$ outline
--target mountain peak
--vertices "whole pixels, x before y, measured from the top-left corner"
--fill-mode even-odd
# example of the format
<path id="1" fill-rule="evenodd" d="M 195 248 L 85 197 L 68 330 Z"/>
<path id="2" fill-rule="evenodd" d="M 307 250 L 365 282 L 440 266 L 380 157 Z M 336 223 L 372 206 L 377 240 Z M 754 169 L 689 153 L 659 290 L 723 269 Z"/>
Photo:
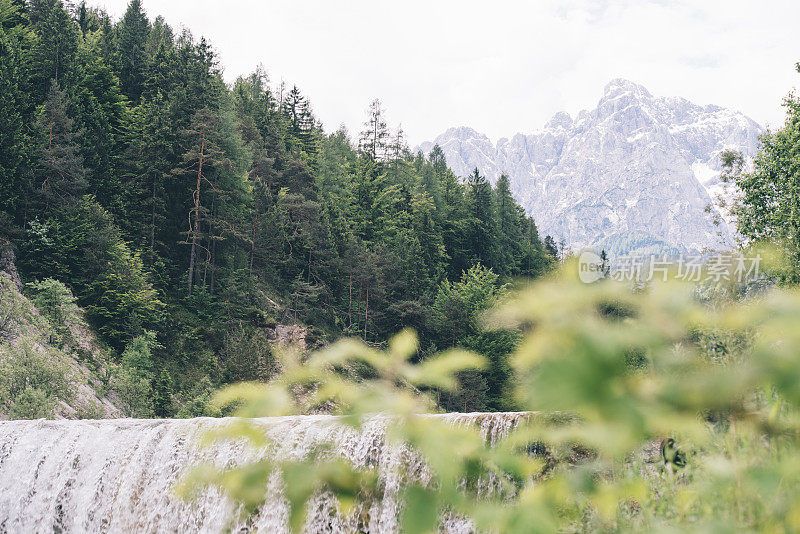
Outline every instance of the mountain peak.
<path id="1" fill-rule="evenodd" d="M 553 116 L 545 125 L 545 129 L 568 128 L 573 124 L 573 119 L 567 112 L 561 111 L 553 115 Z"/>
<path id="2" fill-rule="evenodd" d="M 604 98 L 612 98 L 625 93 L 632 93 L 636 95 L 650 98 L 652 96 L 644 86 L 623 78 L 616 78 L 607 83 L 604 89 Z"/>
<path id="3" fill-rule="evenodd" d="M 488 137 L 484 134 L 468 126 L 460 126 L 456 127 L 452 127 L 436 138 L 450 139 L 455 138 L 463 140 L 479 138 L 488 140 Z"/>

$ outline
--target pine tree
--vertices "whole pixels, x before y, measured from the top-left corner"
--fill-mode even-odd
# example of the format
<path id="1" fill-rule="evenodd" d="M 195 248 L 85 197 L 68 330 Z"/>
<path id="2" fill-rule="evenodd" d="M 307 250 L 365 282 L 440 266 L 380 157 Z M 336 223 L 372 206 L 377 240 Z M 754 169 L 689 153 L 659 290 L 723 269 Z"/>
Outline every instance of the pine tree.
<path id="1" fill-rule="evenodd" d="M 538 277 L 549 269 L 554 261 L 546 249 L 539 237 L 538 229 L 532 217 L 526 217 L 524 221 L 525 226 L 525 230 L 523 258 L 520 262 L 520 275 L 531 278 Z"/>
<path id="2" fill-rule="evenodd" d="M 23 191 L 30 189 L 25 177 L 30 148 L 26 133 L 25 123 L 29 121 L 28 108 L 28 97 L 25 90 L 28 70 L 24 54 L 25 47 L 30 45 L 30 36 L 18 5 L 12 2 L 0 2 L 0 111 L 0 179 L 0 213 L 18 216 L 23 207 Z"/>
<path id="3" fill-rule="evenodd" d="M 103 61 L 100 50 L 96 47 L 82 47 L 79 55 L 81 63 L 75 70 L 76 85 L 73 90 L 73 98 L 81 134 L 80 142 L 89 184 L 89 192 L 93 194 L 116 215 L 123 216 L 124 194 L 120 177 L 120 165 L 125 148 L 125 134 L 130 122 L 130 113 L 119 87 L 118 80 L 108 65 Z"/>
<path id="4" fill-rule="evenodd" d="M 80 29 L 72 19 L 60 0 L 42 0 L 31 4 L 29 14 L 36 37 L 30 51 L 31 57 L 30 61 L 32 93 L 34 101 L 41 102 L 46 96 L 53 82 L 57 83 L 60 87 L 69 87 L 79 48 Z"/>
<path id="5" fill-rule="evenodd" d="M 283 102 L 284 111 L 288 121 L 289 133 L 293 142 L 292 144 L 307 164 L 315 166 L 318 150 L 314 120 L 308 100 L 303 96 L 295 84 L 289 92 Z"/>
<path id="6" fill-rule="evenodd" d="M 145 263 L 159 275 L 163 275 L 163 259 L 169 256 L 170 240 L 166 225 L 169 218 L 167 191 L 167 180 L 172 170 L 175 156 L 176 134 L 172 130 L 167 102 L 159 94 L 134 109 L 131 121 L 129 147 L 126 157 L 127 174 L 125 191 L 128 201 L 125 208 L 127 216 L 121 219 L 122 225 L 129 235 L 135 236 L 135 241 L 142 250 Z M 162 269 L 155 269 L 160 262 Z"/>
<path id="7" fill-rule="evenodd" d="M 131 101 L 137 102 L 142 94 L 145 78 L 145 72 L 147 61 L 145 50 L 149 29 L 149 23 L 141 5 L 141 0 L 131 0 L 123 17 L 118 27 L 119 78 L 122 91 Z"/>
<path id="8" fill-rule="evenodd" d="M 187 276 L 187 296 L 191 296 L 193 287 L 201 280 L 201 271 L 198 267 L 198 256 L 201 251 L 204 255 L 206 267 L 210 264 L 212 257 L 210 242 L 217 238 L 210 231 L 209 223 L 214 215 L 207 190 L 214 192 L 218 189 L 215 180 L 218 170 L 230 168 L 234 165 L 226 156 L 221 148 L 218 132 L 219 118 L 210 108 L 203 108 L 196 113 L 189 128 L 184 133 L 188 147 L 182 158 L 182 165 L 172 172 L 178 179 L 190 179 L 192 184 L 190 196 L 192 200 L 188 213 L 188 229 L 182 233 L 187 237 L 182 243 L 190 246 Z"/>
<path id="9" fill-rule="evenodd" d="M 470 217 L 467 245 L 471 253 L 473 262 L 479 262 L 485 266 L 493 268 L 498 266 L 500 262 L 497 245 L 497 229 L 495 221 L 495 211 L 491 186 L 486 179 L 477 169 L 467 178 L 467 201 Z"/>
<path id="10" fill-rule="evenodd" d="M 379 100 L 375 99 L 371 103 L 368 110 L 368 118 L 364 125 L 365 129 L 361 132 L 359 140 L 359 151 L 373 162 L 377 162 L 385 160 L 387 156 L 387 146 L 389 139 L 389 133 L 387 124 L 384 117 L 384 112 Z"/>
<path id="11" fill-rule="evenodd" d="M 38 114 L 37 127 L 40 147 L 38 153 L 37 184 L 41 195 L 48 209 L 56 203 L 69 202 L 82 195 L 88 186 L 85 169 L 78 142 L 81 132 L 75 131 L 73 119 L 67 114 L 67 98 L 54 79 L 47 97 Z"/>
<path id="12" fill-rule="evenodd" d="M 498 272 L 506 275 L 518 272 L 524 252 L 523 225 L 526 221 L 524 212 L 514 200 L 510 188 L 510 182 L 507 175 L 503 174 L 499 177 L 494 189 L 495 197 L 496 215 L 499 240 L 498 244 L 499 256 Z"/>
<path id="13" fill-rule="evenodd" d="M 557 262 L 560 259 L 559 254 L 559 250 L 558 246 L 552 236 L 548 235 L 545 238 L 544 243 L 545 251 L 549 254 L 553 261 Z"/>

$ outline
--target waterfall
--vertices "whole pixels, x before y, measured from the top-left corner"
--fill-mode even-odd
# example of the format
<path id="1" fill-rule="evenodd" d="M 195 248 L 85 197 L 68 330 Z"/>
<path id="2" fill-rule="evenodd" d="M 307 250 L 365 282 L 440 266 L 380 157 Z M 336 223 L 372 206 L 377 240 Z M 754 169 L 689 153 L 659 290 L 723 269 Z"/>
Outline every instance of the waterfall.
<path id="1" fill-rule="evenodd" d="M 307 532 L 397 532 L 400 506 L 401 471 L 426 479 L 426 466 L 409 450 L 384 443 L 387 418 L 373 417 L 358 430 L 340 424 L 335 416 L 315 415 L 255 419 L 274 440 L 267 450 L 255 451 L 241 442 L 225 441 L 202 447 L 198 441 L 206 433 L 230 423 L 230 419 L 143 420 L 129 419 L 110 420 L 10 421 L 0 422 L 0 534 L 43 532 L 183 532 L 255 531 L 273 533 L 287 532 L 288 509 L 277 479 L 271 482 L 266 503 L 256 516 L 240 524 L 229 523 L 236 510 L 232 502 L 213 487 L 188 502 L 174 495 L 174 485 L 194 466 L 205 461 L 227 467 L 266 454 L 287 458 L 305 456 L 318 443 L 333 443 L 336 452 L 357 466 L 377 469 L 382 491 L 380 498 L 345 517 L 337 514 L 334 499 L 328 494 L 317 495 L 308 509 Z M 493 441 L 506 434 L 527 415 L 521 412 L 429 415 L 455 425 L 477 425 L 487 440 Z M 442 527 L 447 532 L 470 532 L 469 523 L 450 517 Z"/>

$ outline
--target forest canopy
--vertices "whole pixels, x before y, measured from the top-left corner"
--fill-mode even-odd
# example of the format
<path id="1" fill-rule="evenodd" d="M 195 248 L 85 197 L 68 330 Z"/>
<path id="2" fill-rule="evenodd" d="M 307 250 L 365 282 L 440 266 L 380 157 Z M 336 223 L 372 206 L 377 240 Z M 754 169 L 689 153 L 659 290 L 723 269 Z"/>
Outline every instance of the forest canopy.
<path id="1" fill-rule="evenodd" d="M 410 152 L 401 129 L 390 128 L 379 100 L 369 103 L 362 132 L 326 131 L 299 87 L 271 81 L 263 67 L 226 84 L 214 49 L 206 39 L 170 27 L 162 18 L 149 19 L 139 0 L 132 0 L 121 20 L 113 20 L 101 9 L 53 0 L 0 0 L 0 231 L 16 248 L 19 269 L 26 282 L 55 278 L 70 289 L 116 360 L 142 335 L 154 334 L 152 387 L 161 398 L 151 415 L 202 415 L 204 407 L 189 409 L 201 383 L 211 388 L 232 381 L 265 377 L 264 340 L 277 325 L 304 325 L 307 342 L 315 346 L 342 335 L 356 336 L 379 345 L 406 326 L 421 333 L 420 356 L 453 345 L 491 348 L 492 370 L 464 378 L 480 394 L 446 401 L 466 409 L 502 408 L 506 377 L 504 359 L 513 344 L 506 334 L 478 334 L 469 316 L 457 332 L 445 324 L 459 314 L 481 312 L 475 301 L 462 308 L 458 299 L 473 293 L 483 295 L 480 307 L 489 307 L 514 278 L 539 276 L 554 264 L 554 252 L 543 244 L 534 221 L 513 199 L 506 176 L 493 185 L 477 171 L 463 179 L 452 174 L 439 147 L 426 154 Z"/>

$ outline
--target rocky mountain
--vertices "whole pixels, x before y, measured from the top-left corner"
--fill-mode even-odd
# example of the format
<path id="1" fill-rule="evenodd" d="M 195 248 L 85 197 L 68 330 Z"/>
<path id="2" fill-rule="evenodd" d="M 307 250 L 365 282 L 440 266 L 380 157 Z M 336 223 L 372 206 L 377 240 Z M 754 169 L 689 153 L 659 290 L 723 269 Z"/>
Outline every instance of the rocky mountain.
<path id="1" fill-rule="evenodd" d="M 726 248 L 733 243 L 733 230 L 728 220 L 713 205 L 713 199 L 721 190 L 719 153 L 726 148 L 741 150 L 749 157 L 755 153 L 762 127 L 741 113 L 712 105 L 700 106 L 680 97 L 654 97 L 642 86 L 623 78 L 608 83 L 595 109 L 581 111 L 575 119 L 565 112 L 558 113 L 539 130 L 529 134 L 517 134 L 494 143 L 485 135 L 467 127 L 452 128 L 417 148 L 427 154 L 436 143 L 443 149 L 448 163 L 457 175 L 466 176 L 476 167 L 493 182 L 502 172 L 510 176 L 513 192 L 522 204 L 536 219 L 542 233 L 564 240 L 573 249 L 588 245 L 612 247 L 617 255 L 645 249 L 692 251 Z"/>

